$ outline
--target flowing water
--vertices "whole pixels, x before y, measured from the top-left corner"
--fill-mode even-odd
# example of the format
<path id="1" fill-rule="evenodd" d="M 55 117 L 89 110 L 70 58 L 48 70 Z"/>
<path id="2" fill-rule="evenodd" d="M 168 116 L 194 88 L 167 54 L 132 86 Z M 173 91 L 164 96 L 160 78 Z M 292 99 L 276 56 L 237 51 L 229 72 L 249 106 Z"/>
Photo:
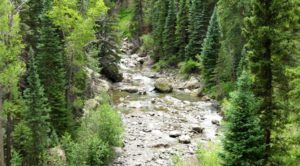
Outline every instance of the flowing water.
<path id="1" fill-rule="evenodd" d="M 196 165 L 195 154 L 199 143 L 206 143 L 211 140 L 216 140 L 217 132 L 221 118 L 218 112 L 216 102 L 212 101 L 201 101 L 199 97 L 194 97 L 184 90 L 177 89 L 178 85 L 185 82 L 178 79 L 174 75 L 169 73 L 165 74 L 158 73 L 151 70 L 150 59 L 147 57 L 140 57 L 136 54 L 130 54 L 129 43 L 124 42 L 123 47 L 124 52 L 121 56 L 120 68 L 124 76 L 124 80 L 120 83 L 114 84 L 112 96 L 115 107 L 121 110 L 125 130 L 124 141 L 124 147 L 117 150 L 117 157 L 112 165 L 119 166 L 166 166 L 171 165 L 173 156 L 179 156 L 186 161 L 186 165 Z M 167 94 L 157 93 L 154 89 L 154 83 L 157 78 L 168 78 L 174 86 L 174 92 Z M 185 136 L 187 140 L 182 142 Z"/>

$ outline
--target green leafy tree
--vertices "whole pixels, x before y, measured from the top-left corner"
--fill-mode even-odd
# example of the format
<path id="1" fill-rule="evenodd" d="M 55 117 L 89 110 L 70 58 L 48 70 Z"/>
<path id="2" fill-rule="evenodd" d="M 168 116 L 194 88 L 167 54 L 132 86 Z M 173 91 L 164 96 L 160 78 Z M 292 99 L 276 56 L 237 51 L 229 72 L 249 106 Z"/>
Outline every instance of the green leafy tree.
<path id="1" fill-rule="evenodd" d="M 230 95 L 229 104 L 228 108 L 226 110 L 226 120 L 224 137 L 223 141 L 223 145 L 224 151 L 221 156 L 223 160 L 222 165 L 227 166 L 244 165 L 242 166 L 259 165 L 263 165 L 264 142 L 263 137 L 263 131 L 259 124 L 258 119 L 255 114 L 257 110 L 258 106 L 258 102 L 251 90 L 251 82 L 249 74 L 245 70 L 240 77 L 237 83 L 237 90 Z"/>
<path id="2" fill-rule="evenodd" d="M 189 21 L 188 22 L 189 16 L 188 18 L 189 10 L 189 0 L 180 0 L 179 5 L 179 11 L 177 16 L 176 35 L 176 41 L 178 49 L 178 55 L 181 61 L 185 59 L 185 48 L 187 45 L 189 41 L 188 31 L 188 27 Z"/>
<path id="3" fill-rule="evenodd" d="M 215 10 L 211 18 L 206 38 L 205 38 L 203 46 L 201 55 L 203 68 L 203 75 L 207 87 L 211 87 L 215 85 L 214 74 L 215 68 L 217 64 L 218 57 L 220 46 L 220 36 L 221 38 L 217 11 Z"/>
<path id="4" fill-rule="evenodd" d="M 254 92 L 257 97 L 262 100 L 262 104 L 258 111 L 258 115 L 261 119 L 261 125 L 264 130 L 264 139 L 266 147 L 264 155 L 265 164 L 276 164 L 283 165 L 272 159 L 272 156 L 277 153 L 282 153 L 282 149 L 287 148 L 280 140 L 280 135 L 276 134 L 276 132 L 280 132 L 286 123 L 289 112 L 287 107 L 288 105 L 288 89 L 289 91 L 288 79 L 285 70 L 294 62 L 293 58 L 297 49 L 294 42 L 297 40 L 296 29 L 299 23 L 298 2 L 294 0 L 288 1 L 281 0 L 271 1 L 256 0 L 252 2 L 253 7 L 251 16 L 246 19 L 246 24 L 245 35 L 247 39 L 246 47 L 250 62 L 250 69 L 255 78 L 254 83 Z"/>
<path id="5" fill-rule="evenodd" d="M 42 165 L 43 157 L 44 153 L 48 147 L 49 143 L 48 137 L 50 126 L 49 119 L 50 121 L 50 115 L 49 117 L 50 110 L 47 99 L 45 96 L 43 87 L 39 78 L 36 65 L 34 56 L 32 50 L 30 52 L 30 59 L 28 73 L 29 73 L 28 78 L 28 87 L 24 93 L 25 102 L 27 107 L 25 113 L 24 111 L 24 116 L 23 120 L 25 124 L 31 132 L 27 132 L 28 140 L 24 155 L 23 153 L 25 163 L 32 165 Z"/>
<path id="6" fill-rule="evenodd" d="M 19 85 L 20 77 L 24 70 L 24 65 L 19 56 L 23 47 L 22 41 L 22 37 L 20 34 L 20 19 L 19 15 L 18 10 L 14 4 L 7 0 L 2 0 L 0 3 L 0 68 L 0 165 L 4 165 L 6 160 L 6 164 L 9 165 L 11 157 L 12 141 L 11 137 L 13 124 L 13 118 L 15 114 L 19 109 L 18 106 L 19 96 Z M 6 152 L 6 156 L 4 158 L 4 151 Z M 7 126 L 5 133 L 4 130 L 5 126 Z M 4 149 L 4 142 L 7 145 Z"/>
<path id="7" fill-rule="evenodd" d="M 132 34 L 134 38 L 139 39 L 139 38 L 142 34 L 143 33 L 144 19 L 143 2 L 143 0 L 134 0 L 134 14 L 131 21 L 130 29 Z"/>
<path id="8" fill-rule="evenodd" d="M 190 58 L 195 59 L 196 55 L 200 54 L 201 52 L 202 44 L 205 37 L 206 31 L 205 14 L 206 10 L 204 7 L 204 2 L 199 0 L 193 0 L 192 3 L 191 10 L 190 8 L 189 25 L 189 29 L 188 27 L 189 33 L 189 41 L 187 47 L 186 45 L 185 56 L 186 58 Z"/>

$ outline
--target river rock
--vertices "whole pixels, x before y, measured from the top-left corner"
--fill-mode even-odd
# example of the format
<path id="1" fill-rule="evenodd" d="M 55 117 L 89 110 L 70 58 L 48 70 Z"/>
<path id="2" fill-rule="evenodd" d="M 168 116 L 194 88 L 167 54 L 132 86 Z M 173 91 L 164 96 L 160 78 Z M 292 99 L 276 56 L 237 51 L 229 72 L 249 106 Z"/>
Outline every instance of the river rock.
<path id="1" fill-rule="evenodd" d="M 124 91 L 130 93 L 137 93 L 139 91 L 138 87 L 132 86 L 124 86 L 119 90 Z"/>
<path id="2" fill-rule="evenodd" d="M 170 85 L 170 81 L 164 78 L 160 78 L 156 80 L 155 85 L 154 85 L 156 90 L 163 93 L 168 93 L 172 92 L 173 88 L 171 84 Z"/>
<path id="3" fill-rule="evenodd" d="M 188 144 L 191 143 L 191 137 L 187 135 L 183 135 L 179 137 L 179 142 L 184 144 Z"/>
<path id="4" fill-rule="evenodd" d="M 203 133 L 204 129 L 205 128 L 199 127 L 201 126 L 194 124 L 196 125 L 192 125 L 191 127 L 193 132 L 198 133 Z"/>
<path id="5" fill-rule="evenodd" d="M 193 76 L 192 76 L 189 81 L 185 84 L 185 88 L 189 89 L 190 90 L 196 89 L 201 87 L 201 83 Z"/>
<path id="6" fill-rule="evenodd" d="M 176 130 L 175 131 L 171 131 L 169 134 L 169 136 L 173 138 L 177 138 L 177 137 L 181 136 L 181 132 Z"/>
<path id="7" fill-rule="evenodd" d="M 212 120 L 212 124 L 219 126 L 220 126 L 220 122 L 217 120 Z"/>

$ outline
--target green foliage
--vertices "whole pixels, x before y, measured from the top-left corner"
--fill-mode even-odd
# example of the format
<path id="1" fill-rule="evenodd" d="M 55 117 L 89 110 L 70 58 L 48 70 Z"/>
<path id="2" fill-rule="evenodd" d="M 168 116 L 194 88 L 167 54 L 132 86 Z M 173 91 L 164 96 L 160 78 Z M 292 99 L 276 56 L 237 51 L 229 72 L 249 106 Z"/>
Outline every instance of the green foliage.
<path id="1" fill-rule="evenodd" d="M 263 158 L 265 149 L 263 135 L 263 131 L 259 124 L 258 118 L 255 115 L 258 108 L 258 100 L 254 96 L 251 90 L 251 83 L 250 76 L 245 70 L 240 77 L 237 84 L 237 90 L 233 92 L 230 96 L 229 104 L 226 110 L 226 118 L 225 131 L 224 136 L 226 137 L 222 140 L 224 151 L 221 156 L 223 160 L 222 165 L 230 166 L 237 165 L 243 165 L 247 166 L 254 165 L 263 165 Z"/>
<path id="2" fill-rule="evenodd" d="M 201 64 L 198 62 L 191 59 L 188 60 L 179 64 L 179 73 L 189 75 L 193 73 L 198 73 L 200 72 Z"/>
<path id="3" fill-rule="evenodd" d="M 63 146 L 66 152 L 67 160 L 68 165 L 73 166 L 81 165 L 82 166 L 88 166 L 95 165 L 104 166 L 108 164 L 111 160 L 113 157 L 113 152 L 112 150 L 107 143 L 104 143 L 101 139 L 96 137 L 92 137 L 87 140 L 83 140 L 75 142 L 69 137 L 71 136 L 64 136 L 63 141 Z"/>
<path id="4" fill-rule="evenodd" d="M 164 59 L 169 59 L 170 57 L 171 56 L 175 54 L 177 49 L 176 44 L 176 38 L 175 34 L 176 30 L 176 10 L 174 0 L 169 0 L 168 14 L 167 15 L 163 33 L 163 39 Z"/>
<path id="5" fill-rule="evenodd" d="M 189 15 L 189 0 L 180 0 L 179 5 L 179 9 L 177 17 L 176 32 L 176 41 L 178 49 L 178 58 L 181 58 L 179 59 L 184 60 L 185 58 L 185 48 L 187 45 L 189 40 L 188 31 L 187 32 L 189 21 L 188 13 Z"/>
<path id="6" fill-rule="evenodd" d="M 131 8 L 129 7 L 127 8 L 121 8 L 119 12 L 118 29 L 120 32 L 120 36 L 123 37 L 131 37 L 130 26 L 130 21 L 132 20 L 133 16 L 134 16 Z"/>
<path id="7" fill-rule="evenodd" d="M 201 53 L 202 44 L 205 37 L 206 32 L 205 17 L 205 13 L 207 9 L 204 8 L 204 1 L 194 0 L 192 2 L 191 10 L 190 8 L 189 27 L 188 29 L 189 33 L 189 41 L 185 51 L 185 57 L 195 59 L 197 55 Z"/>
<path id="8" fill-rule="evenodd" d="M 60 137 L 64 132 L 71 132 L 73 121 L 72 114 L 71 110 L 66 108 L 66 101 L 65 94 L 66 90 L 65 88 L 66 82 L 65 61 L 65 57 L 63 45 L 62 40 L 59 35 L 59 30 L 52 24 L 50 19 L 45 15 L 42 19 L 42 26 L 40 32 L 40 36 L 38 42 L 36 60 L 37 58 L 38 71 L 41 81 L 45 88 L 45 94 L 48 99 L 49 105 L 51 109 L 50 115 L 51 117 L 51 123 L 54 128 Z"/>
<path id="9" fill-rule="evenodd" d="M 143 0 L 133 0 L 133 16 L 129 27 L 132 35 L 133 35 L 134 38 L 139 39 L 143 32 L 144 20 L 144 13 L 143 4 L 144 4 Z"/>
<path id="10" fill-rule="evenodd" d="M 172 162 L 171 166 L 183 166 L 183 163 L 181 158 L 177 155 L 173 155 L 172 158 Z"/>
<path id="11" fill-rule="evenodd" d="M 79 135 L 82 136 L 94 136 L 99 138 L 106 143 L 111 146 L 120 146 L 122 143 L 122 137 L 123 129 L 121 120 L 119 115 L 116 110 L 115 110 L 108 104 L 104 104 L 100 106 L 97 111 L 91 111 L 83 120 L 81 129 L 79 129 Z"/>
<path id="12" fill-rule="evenodd" d="M 210 88 L 216 84 L 214 74 L 217 63 L 219 53 L 220 45 L 220 31 L 218 18 L 217 11 L 215 10 L 211 18 L 210 24 L 207 33 L 203 46 L 201 56 L 202 60 L 203 72 L 203 77 L 205 81 L 206 87 Z"/>
<path id="13" fill-rule="evenodd" d="M 140 39 L 142 43 L 142 50 L 144 53 L 148 53 L 152 51 L 152 47 L 154 46 L 154 40 L 152 35 L 150 34 L 144 34 L 146 35 L 142 35 L 140 38 Z"/>
<path id="14" fill-rule="evenodd" d="M 153 24 L 153 33 L 152 31 L 154 42 L 155 40 L 154 50 L 154 54 L 152 58 L 156 61 L 163 59 L 164 51 L 163 47 L 162 47 L 164 44 L 163 34 L 166 20 L 166 18 L 168 14 L 168 1 L 164 0 L 158 0 L 154 2 L 152 13 L 153 12 L 152 22 Z"/>
<path id="15" fill-rule="evenodd" d="M 220 166 L 221 164 L 221 160 L 219 156 L 219 154 L 221 151 L 221 147 L 220 145 L 215 143 L 209 142 L 207 145 L 207 147 L 202 145 L 198 146 L 197 155 L 197 157 L 201 164 L 201 166 Z"/>
<path id="16" fill-rule="evenodd" d="M 20 154 L 18 152 L 14 151 L 13 151 L 12 155 L 11 164 L 13 166 L 22 166 L 22 158 Z"/>
<path id="17" fill-rule="evenodd" d="M 47 99 L 44 94 L 44 90 L 42 85 L 40 81 L 35 62 L 34 55 L 31 49 L 30 54 L 29 72 L 28 81 L 28 87 L 24 93 L 26 106 L 27 106 L 22 119 L 27 127 L 25 127 L 26 131 L 25 140 L 28 140 L 25 145 L 24 149 L 20 149 L 18 150 L 26 152 L 22 154 L 26 163 L 30 165 L 42 165 L 43 160 L 43 154 L 48 147 L 49 143 L 48 136 L 50 127 L 49 120 L 50 116 L 49 115 L 50 110 L 47 104 L 48 104 Z"/>
<path id="18" fill-rule="evenodd" d="M 265 139 L 266 149 L 265 162 L 269 164 L 280 164 L 270 158 L 273 154 L 278 153 L 280 154 L 287 146 L 282 143 L 280 137 L 270 137 L 272 136 L 277 136 L 271 132 L 281 132 L 281 131 L 288 120 L 289 109 L 287 106 L 289 105 L 288 101 L 289 81 L 285 71 L 289 67 L 293 64 L 297 48 L 296 45 L 297 37 L 296 32 L 299 27 L 299 2 L 293 0 L 289 1 L 280 0 L 274 1 L 262 1 L 256 0 L 251 3 L 253 3 L 253 7 L 251 16 L 247 17 L 246 22 L 245 35 L 247 38 L 246 50 L 249 58 L 251 71 L 254 76 L 254 94 L 262 100 L 262 104 L 258 111 L 258 115 L 261 119 L 261 124 L 265 131 Z"/>

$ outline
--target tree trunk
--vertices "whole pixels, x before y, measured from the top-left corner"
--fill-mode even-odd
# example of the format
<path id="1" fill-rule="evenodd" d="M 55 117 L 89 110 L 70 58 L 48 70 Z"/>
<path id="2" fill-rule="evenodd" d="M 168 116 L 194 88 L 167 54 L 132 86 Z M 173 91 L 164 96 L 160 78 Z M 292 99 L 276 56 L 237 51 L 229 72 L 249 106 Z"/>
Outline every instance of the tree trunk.
<path id="1" fill-rule="evenodd" d="M 10 166 L 11 165 L 10 163 L 12 156 L 12 131 L 13 121 L 11 116 L 9 112 L 7 115 L 7 119 L 6 134 L 6 154 L 5 152 L 6 156 L 6 166 Z"/>
<path id="2" fill-rule="evenodd" d="M 2 90 L 0 87 L 0 166 L 5 166 L 4 159 L 5 161 L 4 154 L 4 133 L 3 122 L 3 118 L 1 114 L 3 113 L 2 106 L 3 102 L 2 104 L 2 99 L 3 93 L 2 95 Z"/>

